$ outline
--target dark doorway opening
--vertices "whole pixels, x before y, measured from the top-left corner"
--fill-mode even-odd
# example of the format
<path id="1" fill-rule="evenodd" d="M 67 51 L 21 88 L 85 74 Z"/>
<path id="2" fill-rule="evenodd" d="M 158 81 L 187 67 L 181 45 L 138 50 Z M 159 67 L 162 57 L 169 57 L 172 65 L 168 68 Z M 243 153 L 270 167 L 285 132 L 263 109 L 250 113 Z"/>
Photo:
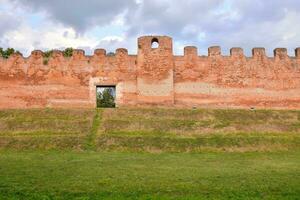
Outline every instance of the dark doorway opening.
<path id="1" fill-rule="evenodd" d="M 97 107 L 100 108 L 112 108 L 116 107 L 116 102 L 115 104 L 116 96 L 116 87 L 114 86 L 97 86 L 96 89 L 96 99 Z"/>

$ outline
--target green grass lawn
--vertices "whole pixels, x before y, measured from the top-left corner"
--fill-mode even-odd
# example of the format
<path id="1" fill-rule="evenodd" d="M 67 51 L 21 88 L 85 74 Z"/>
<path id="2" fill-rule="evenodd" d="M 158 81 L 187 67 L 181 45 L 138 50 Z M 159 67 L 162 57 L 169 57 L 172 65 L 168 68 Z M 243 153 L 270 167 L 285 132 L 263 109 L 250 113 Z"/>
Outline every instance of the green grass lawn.
<path id="1" fill-rule="evenodd" d="M 105 199 L 300 199 L 300 152 L 278 153 L 199 153 L 165 153 L 159 154 L 143 153 L 91 152 L 0 152 L 0 191 L 1 199 Z"/>
<path id="2" fill-rule="evenodd" d="M 0 199 L 300 199 L 300 111 L 248 110 L 206 110 L 135 108 L 119 108 L 121 109 L 78 110 L 48 109 L 16 110 L 0 110 Z"/>

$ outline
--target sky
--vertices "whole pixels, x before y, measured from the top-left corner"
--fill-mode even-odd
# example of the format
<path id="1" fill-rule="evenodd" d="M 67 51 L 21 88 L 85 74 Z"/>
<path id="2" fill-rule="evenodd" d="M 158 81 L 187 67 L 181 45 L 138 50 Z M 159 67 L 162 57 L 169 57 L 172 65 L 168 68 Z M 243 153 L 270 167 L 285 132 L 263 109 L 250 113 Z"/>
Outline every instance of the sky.
<path id="1" fill-rule="evenodd" d="M 137 48 L 137 37 L 145 35 L 167 35 L 173 37 L 174 54 L 182 55 L 184 46 L 192 45 L 198 47 L 199 55 L 207 55 L 207 48 L 211 46 L 221 46 L 224 55 L 228 55 L 231 47 L 243 47 L 246 55 L 251 56 L 251 48 L 256 47 L 265 47 L 268 55 L 273 57 L 273 49 L 277 47 L 287 47 L 290 55 L 294 57 L 294 49 L 300 46 L 300 4 L 298 0 L 167 0 L 36 0 L 0 0 L 0 48 L 12 47 L 22 52 L 27 57 L 33 49 L 41 50 L 62 49 L 69 47 L 84 49 L 87 55 L 92 55 L 95 48 L 104 48 L 109 52 L 114 52 L 116 48 L 127 48 L 130 54 L 136 54 Z"/>

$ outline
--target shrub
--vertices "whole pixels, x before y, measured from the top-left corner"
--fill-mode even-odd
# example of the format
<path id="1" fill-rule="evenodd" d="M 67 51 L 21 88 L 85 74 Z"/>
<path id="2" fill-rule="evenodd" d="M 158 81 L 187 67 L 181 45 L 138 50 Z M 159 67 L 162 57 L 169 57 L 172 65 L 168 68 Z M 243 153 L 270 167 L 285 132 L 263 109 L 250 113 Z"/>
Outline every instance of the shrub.
<path id="1" fill-rule="evenodd" d="M 50 58 L 53 52 L 53 50 L 49 50 L 51 51 L 45 51 L 43 56 L 45 57 L 43 58 Z"/>
<path id="2" fill-rule="evenodd" d="M 20 52 L 19 51 L 15 51 L 15 49 L 13 48 L 8 48 L 5 50 L 2 48 L 0 48 L 0 56 L 6 59 L 8 59 L 11 55 L 15 53 L 19 53 L 20 55 Z"/>
<path id="3" fill-rule="evenodd" d="M 64 57 L 71 57 L 73 54 L 73 48 L 66 48 L 63 52 Z"/>
<path id="4" fill-rule="evenodd" d="M 49 59 L 51 56 L 53 52 L 53 50 L 48 50 L 50 51 L 45 51 L 43 55 L 44 60 L 43 58 L 43 64 L 46 65 L 48 64 L 49 60 Z"/>

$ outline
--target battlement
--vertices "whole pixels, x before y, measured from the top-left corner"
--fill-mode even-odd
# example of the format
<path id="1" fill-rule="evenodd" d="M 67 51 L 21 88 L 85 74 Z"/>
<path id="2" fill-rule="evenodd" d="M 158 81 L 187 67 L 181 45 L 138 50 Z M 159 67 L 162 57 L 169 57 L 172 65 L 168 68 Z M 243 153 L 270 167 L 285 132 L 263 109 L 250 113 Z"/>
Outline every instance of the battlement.
<path id="1" fill-rule="evenodd" d="M 137 55 L 129 55 L 126 48 L 117 48 L 114 54 L 107 53 L 105 49 L 96 49 L 93 55 L 86 55 L 83 49 L 74 49 L 71 57 L 65 57 L 63 51 L 53 50 L 50 56 L 39 50 L 32 51 L 31 55 L 25 58 L 17 52 L 6 59 L 0 57 L 0 108 L 12 108 L 43 107 L 48 106 L 95 107 L 95 86 L 104 85 L 116 85 L 117 98 L 116 102 L 118 106 L 139 105 L 182 106 L 242 107 L 285 108 L 300 108 L 300 48 L 295 49 L 295 55 L 288 55 L 286 48 L 275 48 L 273 57 L 267 57 L 265 48 L 252 48 L 252 57 L 245 56 L 243 49 L 238 47 L 231 48 L 229 56 L 222 55 L 221 47 L 217 46 L 209 47 L 207 57 L 198 53 L 198 48 L 194 46 L 184 46 L 184 54 L 180 56 L 174 55 L 172 38 L 165 36 L 144 36 L 137 39 Z"/>
<path id="2" fill-rule="evenodd" d="M 274 49 L 273 53 L 274 57 L 267 57 L 265 48 L 260 48 L 262 47 L 252 49 L 252 56 L 250 57 L 244 55 L 244 49 L 238 47 L 234 47 L 230 49 L 230 57 L 246 57 L 250 59 L 252 58 L 255 59 L 259 57 L 265 57 L 271 59 L 275 58 L 280 59 L 300 59 L 300 47 L 295 49 L 295 55 L 288 55 L 286 48 L 278 48 Z M 95 49 L 93 55 L 86 55 L 85 51 L 81 49 L 73 49 L 73 55 L 69 57 L 64 57 L 62 50 L 55 50 L 51 53 L 50 58 L 63 58 L 67 60 L 74 59 L 85 58 L 102 57 L 112 57 L 120 55 L 125 55 L 129 56 L 127 48 L 117 48 L 113 54 L 107 54 L 106 49 Z M 196 56 L 207 57 L 212 57 L 219 56 L 228 57 L 223 55 L 222 56 L 222 51 L 220 46 L 213 46 L 208 48 L 208 56 L 198 54 L 198 48 L 195 46 L 185 46 L 184 49 L 184 56 L 192 55 Z M 40 50 L 35 50 L 31 52 L 30 57 L 25 57 L 20 53 L 14 53 L 7 59 L 0 57 L 0 61 L 4 62 L 4 61 L 17 58 L 26 60 L 31 59 L 39 59 L 44 57 L 45 53 Z M 137 55 L 130 55 L 133 56 L 139 56 Z M 151 43 L 148 44 L 151 46 Z"/>

